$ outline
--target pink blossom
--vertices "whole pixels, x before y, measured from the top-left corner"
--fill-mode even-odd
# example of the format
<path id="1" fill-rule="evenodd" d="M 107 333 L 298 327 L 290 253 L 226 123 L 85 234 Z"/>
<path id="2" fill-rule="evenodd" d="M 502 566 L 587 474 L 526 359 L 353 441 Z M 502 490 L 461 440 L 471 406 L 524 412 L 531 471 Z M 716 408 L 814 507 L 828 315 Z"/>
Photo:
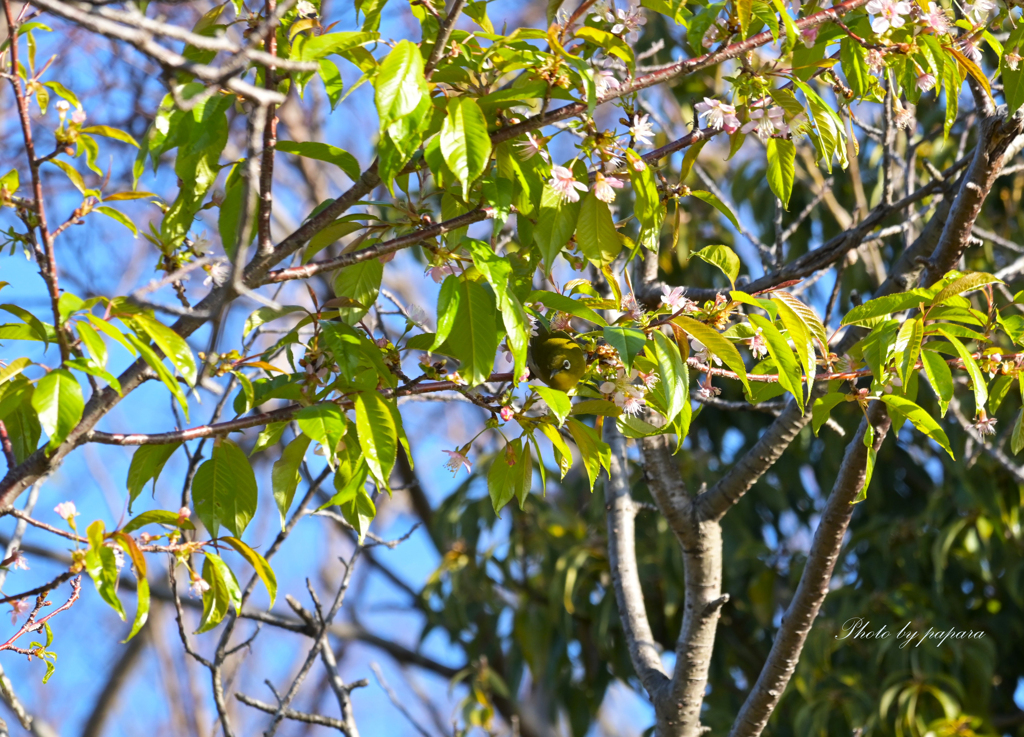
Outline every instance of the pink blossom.
<path id="1" fill-rule="evenodd" d="M 976 420 L 973 426 L 982 436 L 987 436 L 994 435 L 996 431 L 995 428 L 996 422 L 996 418 L 989 418 L 983 411 Z"/>
<path id="2" fill-rule="evenodd" d="M 446 262 L 438 266 L 431 268 L 429 272 L 432 279 L 437 283 L 443 282 L 446 277 L 456 275 L 455 269 L 453 264 L 449 262 Z"/>
<path id="3" fill-rule="evenodd" d="M 945 9 L 933 2 L 929 2 L 927 11 L 924 15 L 924 22 L 937 34 L 942 35 L 950 32 L 950 25 L 948 13 Z"/>
<path id="4" fill-rule="evenodd" d="M 444 450 L 443 452 L 449 456 L 448 460 L 444 465 L 445 468 L 453 473 L 453 476 L 457 474 L 460 469 L 464 466 L 469 474 L 471 470 L 471 464 L 467 457 L 459 450 L 454 451 Z"/>
<path id="5" fill-rule="evenodd" d="M 571 315 L 563 312 L 555 312 L 550 319 L 550 331 L 563 331 L 570 327 L 571 321 Z"/>
<path id="6" fill-rule="evenodd" d="M 705 345 L 695 338 L 690 338 L 690 345 L 695 357 L 702 363 L 708 364 L 710 358 L 717 365 L 722 365 L 721 359 L 711 353 Z"/>
<path id="7" fill-rule="evenodd" d="M 765 340 L 762 334 L 762 328 L 757 328 L 755 335 L 750 338 L 748 342 L 748 346 L 755 359 L 762 359 L 768 352 L 768 348 Z"/>
<path id="8" fill-rule="evenodd" d="M 635 295 L 629 293 L 622 298 L 621 309 L 632 321 L 639 322 L 643 320 L 645 312 L 636 299 Z"/>
<path id="9" fill-rule="evenodd" d="M 53 510 L 63 519 L 70 523 L 75 516 L 79 516 L 79 514 L 74 503 L 70 501 L 59 503 Z"/>
<path id="10" fill-rule="evenodd" d="M 697 311 L 697 304 L 685 296 L 685 287 L 670 287 L 667 285 L 662 285 L 662 292 L 661 303 L 670 309 L 674 312 L 682 311 L 687 312 Z"/>
<path id="11" fill-rule="evenodd" d="M 210 585 L 201 577 L 195 574 L 192 575 L 190 587 L 190 593 L 195 596 L 201 597 L 204 593 L 210 589 Z"/>
<path id="12" fill-rule="evenodd" d="M 620 83 L 611 70 L 605 69 L 597 69 L 594 73 L 595 90 L 597 97 L 603 97 L 608 91 L 620 88 Z"/>
<path id="13" fill-rule="evenodd" d="M 74 112 L 71 117 L 72 123 L 80 125 L 85 122 L 87 116 L 84 111 L 79 109 Z"/>
<path id="14" fill-rule="evenodd" d="M 16 624 L 19 617 L 29 611 L 29 602 L 25 599 L 11 601 L 11 608 L 10 612 L 12 625 Z"/>
<path id="15" fill-rule="evenodd" d="M 25 557 L 21 550 L 15 549 L 8 560 L 7 566 L 8 566 L 10 570 L 30 570 Z"/>
<path id="16" fill-rule="evenodd" d="M 865 7 L 868 13 L 875 15 L 871 25 L 874 32 L 880 35 L 885 33 L 891 29 L 898 29 L 905 24 L 904 16 L 911 12 L 911 5 L 903 0 L 870 0 Z"/>
<path id="17" fill-rule="evenodd" d="M 527 132 L 525 140 L 517 143 L 516 146 L 520 149 L 518 153 L 520 159 L 527 160 L 536 155 L 540 155 L 545 161 L 548 161 L 548 156 L 545 149 L 546 139 L 532 132 Z"/>
<path id="18" fill-rule="evenodd" d="M 1006 53 L 1003 58 L 1004 61 L 1007 67 L 1016 72 L 1022 57 L 1015 51 Z"/>
<path id="19" fill-rule="evenodd" d="M 765 143 L 775 132 L 784 135 L 789 134 L 789 127 L 786 123 L 783 108 L 773 106 L 772 107 L 755 109 L 750 112 L 750 121 L 741 130 L 745 133 L 754 132 Z"/>
<path id="20" fill-rule="evenodd" d="M 179 521 L 181 521 L 189 519 L 191 515 L 191 510 L 186 506 L 184 506 L 179 509 L 178 515 Z"/>
<path id="21" fill-rule="evenodd" d="M 506 405 L 501 407 L 499 414 L 501 418 L 504 422 L 510 422 L 514 417 L 515 413 L 512 407 Z"/>
<path id="22" fill-rule="evenodd" d="M 967 8 L 967 14 L 971 17 L 978 23 L 984 23 L 987 19 L 990 13 L 997 8 L 996 0 L 975 0 Z"/>
<path id="23" fill-rule="evenodd" d="M 597 173 L 593 190 L 596 197 L 603 202 L 610 203 L 614 201 L 615 197 L 614 189 L 618 189 L 624 186 L 623 182 L 613 177 L 605 177 L 601 172 Z"/>
<path id="24" fill-rule="evenodd" d="M 918 76 L 916 84 L 918 90 L 922 92 L 928 91 L 934 88 L 936 84 L 936 79 L 934 75 L 930 73 L 923 73 Z"/>
<path id="25" fill-rule="evenodd" d="M 801 34 L 801 39 L 806 48 L 813 48 L 816 43 L 817 35 L 818 37 L 819 27 L 812 28 L 803 30 Z"/>
<path id="26" fill-rule="evenodd" d="M 572 171 L 565 167 L 556 165 L 552 167 L 552 177 L 548 183 L 552 190 L 560 194 L 562 201 L 577 202 L 579 199 L 579 191 L 587 191 L 587 185 L 577 181 Z"/>
<path id="27" fill-rule="evenodd" d="M 977 63 L 982 61 L 982 53 L 976 39 L 970 35 L 962 39 L 960 43 L 963 53 Z"/>
<path id="28" fill-rule="evenodd" d="M 636 115 L 629 130 L 630 134 L 633 138 L 637 145 L 653 145 L 653 126 L 650 122 L 648 113 L 642 116 Z"/>
<path id="29" fill-rule="evenodd" d="M 735 107 L 711 98 L 705 97 L 703 101 L 694 105 L 699 118 L 706 118 L 707 125 L 711 128 L 717 130 L 723 129 L 730 134 L 734 133 L 740 126 L 740 122 L 735 113 Z"/>
<path id="30" fill-rule="evenodd" d="M 885 55 L 880 49 L 874 48 L 869 50 L 866 56 L 866 62 L 871 72 L 878 73 L 884 68 Z"/>

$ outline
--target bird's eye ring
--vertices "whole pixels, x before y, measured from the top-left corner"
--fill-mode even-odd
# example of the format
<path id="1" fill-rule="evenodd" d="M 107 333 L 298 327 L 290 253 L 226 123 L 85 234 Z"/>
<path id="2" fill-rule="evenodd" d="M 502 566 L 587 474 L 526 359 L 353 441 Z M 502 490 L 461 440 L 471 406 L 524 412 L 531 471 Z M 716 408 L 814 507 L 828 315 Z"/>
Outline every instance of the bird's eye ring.
<path id="1" fill-rule="evenodd" d="M 571 368 L 571 364 L 569 360 L 564 360 L 562 365 L 564 370 L 567 370 Z"/>

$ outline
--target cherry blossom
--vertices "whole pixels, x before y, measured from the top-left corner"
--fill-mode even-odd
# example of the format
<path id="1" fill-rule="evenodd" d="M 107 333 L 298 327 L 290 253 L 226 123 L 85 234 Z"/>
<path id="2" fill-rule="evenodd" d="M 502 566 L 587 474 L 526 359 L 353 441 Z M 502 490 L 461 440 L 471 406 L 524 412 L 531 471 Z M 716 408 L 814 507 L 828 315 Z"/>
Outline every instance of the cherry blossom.
<path id="1" fill-rule="evenodd" d="M 940 35 L 949 33 L 951 27 L 947 10 L 933 2 L 929 2 L 927 10 L 924 15 L 924 21 L 935 33 Z"/>
<path id="2" fill-rule="evenodd" d="M 670 287 L 667 285 L 662 285 L 662 292 L 661 303 L 670 309 L 674 312 L 682 311 L 687 312 L 691 312 L 696 311 L 698 307 L 696 303 L 685 296 L 685 287 Z"/>
<path id="3" fill-rule="evenodd" d="M 760 359 L 766 356 L 768 352 L 767 344 L 762 334 L 762 328 L 757 328 L 756 333 L 748 340 L 748 346 L 752 354 L 755 359 Z"/>
<path id="4" fill-rule="evenodd" d="M 918 76 L 916 84 L 918 90 L 922 92 L 928 91 L 934 88 L 936 84 L 936 77 L 930 73 L 923 73 Z"/>
<path id="5" fill-rule="evenodd" d="M 513 419 L 515 414 L 513 408 L 509 406 L 504 406 L 500 408 L 499 414 L 501 418 L 505 423 Z"/>
<path id="6" fill-rule="evenodd" d="M 595 196 L 600 200 L 607 203 L 613 202 L 615 198 L 615 189 L 619 189 L 625 186 L 623 182 L 613 177 L 606 177 L 600 172 L 596 174 L 595 183 L 593 189 Z"/>
<path id="7" fill-rule="evenodd" d="M 903 26 L 906 22 L 903 16 L 908 15 L 911 11 L 911 5 L 903 0 L 870 0 L 865 7 L 867 12 L 876 16 L 871 25 L 873 31 L 877 34 L 881 35 L 892 29 L 897 29 Z"/>
<path id="8" fill-rule="evenodd" d="M 740 128 L 740 122 L 735 113 L 735 107 L 711 98 L 705 97 L 703 101 L 694 106 L 699 118 L 706 118 L 707 125 L 711 128 L 717 130 L 723 129 L 730 135 Z"/>
<path id="9" fill-rule="evenodd" d="M 789 133 L 789 127 L 786 123 L 783 108 L 773 106 L 772 107 L 755 109 L 750 112 L 750 121 L 741 128 L 743 133 L 755 132 L 759 139 L 765 142 L 775 133 L 785 135 Z"/>
<path id="10" fill-rule="evenodd" d="M 641 116 L 635 115 L 629 131 L 637 145 L 644 145 L 648 146 L 653 145 L 653 126 L 650 122 L 648 113 Z"/>
<path id="11" fill-rule="evenodd" d="M 552 177 L 548 182 L 549 186 L 556 192 L 560 194 L 562 201 L 577 202 L 579 199 L 579 191 L 587 191 L 587 185 L 576 180 L 572 171 L 565 167 L 556 165 L 552 167 Z"/>
<path id="12" fill-rule="evenodd" d="M 620 88 L 620 83 L 611 70 L 605 69 L 597 69 L 594 73 L 595 90 L 597 97 L 603 97 L 608 91 Z"/>
<path id="13" fill-rule="evenodd" d="M 69 522 L 73 521 L 73 517 L 80 516 L 73 501 L 65 501 L 57 505 L 54 510 L 61 518 Z"/>
<path id="14" fill-rule="evenodd" d="M 722 365 L 721 360 L 716 356 L 710 353 L 709 349 L 705 345 L 695 338 L 690 338 L 690 345 L 695 357 L 702 363 L 708 364 L 709 360 L 709 356 L 714 361 L 715 365 Z"/>
<path id="15" fill-rule="evenodd" d="M 29 602 L 25 599 L 11 601 L 11 608 L 10 612 L 12 625 L 16 624 L 19 617 L 29 611 Z"/>
<path id="16" fill-rule="evenodd" d="M 989 418 L 983 410 L 973 424 L 974 429 L 978 431 L 983 436 L 990 436 L 996 433 L 995 427 L 997 420 L 994 418 Z"/>
<path id="17" fill-rule="evenodd" d="M 453 473 L 453 476 L 457 474 L 460 469 L 464 466 L 469 474 L 471 470 L 471 463 L 463 452 L 459 450 L 450 451 L 446 450 L 442 451 L 450 457 L 444 465 L 445 468 Z"/>
<path id="18" fill-rule="evenodd" d="M 528 132 L 526 135 L 526 140 L 518 142 L 516 145 L 519 149 L 518 154 L 521 160 L 527 160 L 536 155 L 540 155 L 545 161 L 549 160 L 548 155 L 545 149 L 546 139 L 533 132 Z"/>

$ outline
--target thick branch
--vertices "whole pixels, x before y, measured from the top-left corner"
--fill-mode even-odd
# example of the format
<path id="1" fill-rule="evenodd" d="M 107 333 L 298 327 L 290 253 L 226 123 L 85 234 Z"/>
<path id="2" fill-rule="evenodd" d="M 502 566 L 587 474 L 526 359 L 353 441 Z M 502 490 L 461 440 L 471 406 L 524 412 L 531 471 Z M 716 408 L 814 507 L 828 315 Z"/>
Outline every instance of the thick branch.
<path id="1" fill-rule="evenodd" d="M 890 421 L 882 403 L 875 401 L 870 407 L 856 434 L 849 444 L 840 470 L 819 522 L 798 587 L 787 609 L 767 660 L 731 729 L 730 737 L 756 737 L 761 734 L 795 670 L 805 641 L 828 591 L 831 578 L 853 510 L 853 503 L 863 487 L 868 460 L 868 449 L 864 444 L 869 422 L 874 429 L 873 449 L 877 450 L 888 431 Z"/>

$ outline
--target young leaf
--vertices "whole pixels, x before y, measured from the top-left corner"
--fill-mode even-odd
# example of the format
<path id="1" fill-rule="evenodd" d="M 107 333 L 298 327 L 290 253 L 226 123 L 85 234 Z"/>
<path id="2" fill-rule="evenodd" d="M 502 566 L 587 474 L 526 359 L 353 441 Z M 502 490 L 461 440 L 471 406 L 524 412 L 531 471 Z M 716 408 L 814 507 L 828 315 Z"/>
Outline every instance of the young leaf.
<path id="1" fill-rule="evenodd" d="M 847 397 L 845 394 L 832 392 L 815 400 L 812 409 L 812 428 L 816 437 L 819 433 L 821 426 L 827 422 L 834 407 L 846 401 Z"/>
<path id="2" fill-rule="evenodd" d="M 360 444 L 367 464 L 379 486 L 389 489 L 389 478 L 397 457 L 397 429 L 394 422 L 394 418 L 386 400 L 376 391 L 358 393 L 355 398 L 356 425 Z"/>
<path id="3" fill-rule="evenodd" d="M 951 371 L 944 358 L 939 354 L 930 350 L 923 350 L 920 355 L 926 375 L 930 384 L 937 395 L 942 416 L 945 416 L 949 403 L 953 396 L 953 384 Z"/>
<path id="4" fill-rule="evenodd" d="M 453 328 L 448 341 L 454 355 L 461 363 L 460 373 L 470 386 L 483 383 L 493 370 L 498 342 L 496 322 L 496 304 L 493 294 L 480 283 L 461 279 L 457 285 L 460 292 L 458 310 Z"/>
<path id="5" fill-rule="evenodd" d="M 266 559 L 260 554 L 238 538 L 226 536 L 218 539 L 230 545 L 254 568 L 257 575 L 264 584 L 270 597 L 270 607 L 273 607 L 276 598 L 277 586 L 276 576 Z"/>
<path id="6" fill-rule="evenodd" d="M 37 414 L 41 427 L 49 436 L 48 448 L 55 448 L 63 441 L 80 421 L 84 407 L 84 403 L 81 386 L 71 373 L 64 369 L 57 369 L 47 374 L 39 380 L 32 395 L 31 405 Z"/>
<path id="7" fill-rule="evenodd" d="M 603 332 L 604 338 L 618 353 L 627 371 L 631 370 L 635 359 L 644 349 L 647 339 L 643 331 L 636 328 L 622 327 L 604 327 Z"/>
<path id="8" fill-rule="evenodd" d="M 129 634 L 122 643 L 128 642 L 139 632 L 147 620 L 150 608 L 150 591 L 147 578 L 147 568 L 144 556 L 134 539 L 122 531 L 110 533 L 112 537 L 128 556 L 131 561 L 133 572 L 136 578 L 137 604 L 136 616 Z"/>
<path id="9" fill-rule="evenodd" d="M 920 431 L 935 441 L 949 454 L 951 458 L 955 458 L 950 446 L 948 438 L 938 422 L 923 409 L 915 403 L 903 397 L 890 394 L 881 396 L 882 401 L 886 404 L 890 412 L 898 413 L 904 416 Z"/>
<path id="10" fill-rule="evenodd" d="M 731 248 L 723 245 L 708 246 L 693 254 L 702 260 L 719 268 L 728 278 L 731 286 L 735 286 L 735 281 L 739 274 L 741 263 L 740 259 Z"/>
<path id="11" fill-rule="evenodd" d="M 374 84 L 376 91 L 375 97 L 380 121 L 380 130 L 382 134 L 395 122 L 413 113 L 419 106 L 422 100 L 428 93 L 427 83 L 424 77 L 424 62 L 418 46 L 410 41 L 404 40 L 398 42 L 381 64 Z"/>
<path id="12" fill-rule="evenodd" d="M 972 382 L 976 403 L 975 411 L 979 412 L 985 409 L 988 395 L 986 379 L 977 363 L 970 353 L 959 339 L 955 337 L 947 327 L 940 326 L 939 331 L 953 346 L 964 364 Z"/>
<path id="13" fill-rule="evenodd" d="M 287 513 L 291 506 L 297 486 L 301 479 L 300 467 L 311 440 L 309 436 L 300 434 L 285 447 L 280 459 L 274 463 L 272 471 L 272 481 L 273 495 L 280 514 L 282 529 L 284 528 Z"/>
<path id="14" fill-rule="evenodd" d="M 717 356 L 733 371 L 738 375 L 746 390 L 750 391 L 745 365 L 739 352 L 733 344 L 712 328 L 691 318 L 683 316 L 677 316 L 671 321 L 685 332 L 708 348 L 711 353 Z"/>
<path id="15" fill-rule="evenodd" d="M 464 198 L 468 198 L 469 186 L 487 170 L 492 150 L 485 116 L 475 100 L 467 96 L 451 98 L 448 102 L 448 113 L 440 132 L 440 146 L 446 164 L 462 184 Z"/>
<path id="16" fill-rule="evenodd" d="M 767 143 L 767 151 L 768 167 L 767 176 L 770 189 L 782 202 L 784 208 L 788 210 L 788 205 L 792 192 L 795 176 L 795 144 L 791 141 L 782 139 L 770 138 Z"/>
<path id="17" fill-rule="evenodd" d="M 181 443 L 143 445 L 138 448 L 133 455 L 127 478 L 127 487 L 129 494 L 129 505 L 128 510 L 130 515 L 132 505 L 149 481 L 153 481 L 155 494 L 155 484 L 165 464 Z"/>
<path id="18" fill-rule="evenodd" d="M 684 404 L 689 403 L 689 370 L 683 362 L 679 349 L 674 341 L 668 339 L 659 329 L 653 333 L 654 357 L 658 366 L 659 380 L 654 389 L 666 410 L 665 417 L 670 423 L 682 411 Z"/>
<path id="19" fill-rule="evenodd" d="M 570 432 L 580 452 L 588 476 L 591 493 L 603 467 L 610 474 L 611 450 L 609 445 L 600 440 L 596 431 L 578 420 L 570 418 L 567 423 Z"/>
<path id="20" fill-rule="evenodd" d="M 762 334 L 766 341 L 770 355 L 775 361 L 778 368 L 779 383 L 796 399 L 798 405 L 802 411 L 804 404 L 804 396 L 801 385 L 802 379 L 802 371 L 793 352 L 790 348 L 787 340 L 782 335 L 775 325 L 760 315 L 752 314 L 747 317 L 755 327 L 761 328 Z"/>
<path id="21" fill-rule="evenodd" d="M 561 426 L 570 413 L 572 409 L 571 401 L 566 393 L 546 386 L 536 385 L 532 387 L 541 397 L 550 409 L 558 422 L 558 426 Z"/>
<path id="22" fill-rule="evenodd" d="M 614 260 L 622 249 L 622 245 L 615 227 L 608 204 L 599 199 L 592 190 L 584 198 L 580 207 L 576 233 L 576 239 L 582 253 L 592 262 L 602 266 L 609 264 Z"/>
<path id="23" fill-rule="evenodd" d="M 232 441 L 222 438 L 215 441 L 212 457 L 200 466 L 193 480 L 192 493 L 195 510 L 212 537 L 216 537 L 222 524 L 239 538 L 255 514 L 258 502 L 258 491 L 254 472 L 245 453 Z"/>
<path id="24" fill-rule="evenodd" d="M 304 435 L 321 445 L 324 449 L 329 464 L 333 467 L 333 457 L 339 443 L 345 435 L 347 428 L 343 411 L 335 403 L 325 403 L 304 408 L 297 413 L 296 419 L 300 429 Z"/>
<path id="25" fill-rule="evenodd" d="M 690 194 L 695 197 L 711 205 L 727 218 L 738 231 L 740 226 L 735 214 L 712 192 L 700 190 L 691 190 Z"/>

